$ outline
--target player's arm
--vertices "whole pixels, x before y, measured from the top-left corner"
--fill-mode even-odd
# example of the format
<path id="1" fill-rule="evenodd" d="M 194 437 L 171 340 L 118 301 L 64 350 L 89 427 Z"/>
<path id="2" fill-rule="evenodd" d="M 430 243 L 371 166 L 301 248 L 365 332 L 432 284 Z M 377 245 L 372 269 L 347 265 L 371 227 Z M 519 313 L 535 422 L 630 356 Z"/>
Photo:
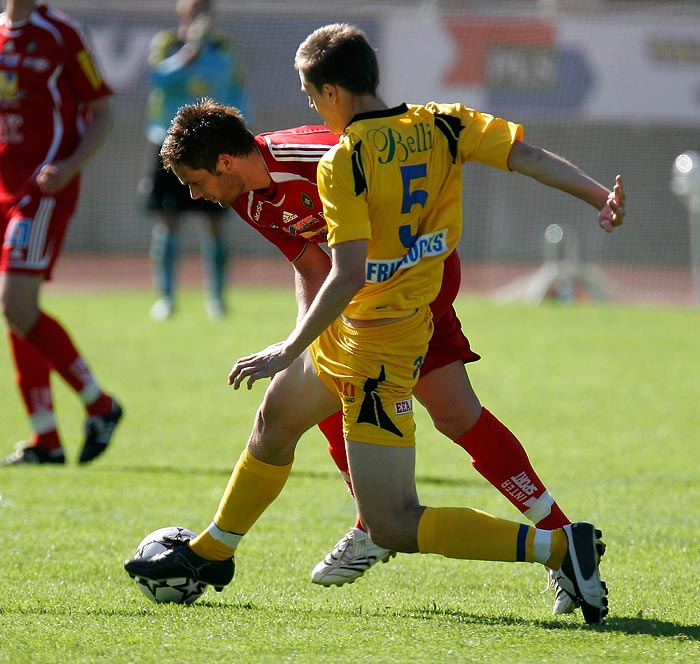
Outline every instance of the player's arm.
<path id="1" fill-rule="evenodd" d="M 365 268 L 368 240 L 353 240 L 336 245 L 332 249 L 332 263 L 330 272 L 309 309 L 286 340 L 271 346 L 253 355 L 239 359 L 234 365 L 229 375 L 229 383 L 237 390 L 245 379 L 249 390 L 256 380 L 272 376 L 288 367 L 333 321 L 337 319 L 354 296 L 365 283 Z"/>
<path id="2" fill-rule="evenodd" d="M 167 56 L 168 50 L 175 39 L 173 31 L 169 30 L 161 30 L 154 35 L 151 41 L 148 59 L 148 64 L 151 69 L 156 68 Z"/>
<path id="3" fill-rule="evenodd" d="M 298 320 L 301 320 L 306 313 L 329 273 L 331 264 L 330 257 L 320 246 L 314 243 L 307 243 L 303 253 L 293 263 L 295 279 L 295 293 L 298 306 Z"/>
<path id="4" fill-rule="evenodd" d="M 516 141 L 513 145 L 508 160 L 508 166 L 511 170 L 533 178 L 543 184 L 560 190 L 584 201 L 599 210 L 599 225 L 607 232 L 612 232 L 613 228 L 622 224 L 625 212 L 624 207 L 625 199 L 621 176 L 618 175 L 612 191 L 593 179 L 576 166 L 559 156 L 541 148 L 530 145 L 522 141 Z"/>
<path id="5" fill-rule="evenodd" d="M 111 101 L 110 96 L 104 96 L 86 103 L 90 116 L 90 120 L 80 141 L 75 151 L 65 159 L 44 165 L 38 174 L 36 180 L 41 192 L 48 195 L 58 192 L 73 179 L 104 142 L 110 131 L 113 119 Z"/>

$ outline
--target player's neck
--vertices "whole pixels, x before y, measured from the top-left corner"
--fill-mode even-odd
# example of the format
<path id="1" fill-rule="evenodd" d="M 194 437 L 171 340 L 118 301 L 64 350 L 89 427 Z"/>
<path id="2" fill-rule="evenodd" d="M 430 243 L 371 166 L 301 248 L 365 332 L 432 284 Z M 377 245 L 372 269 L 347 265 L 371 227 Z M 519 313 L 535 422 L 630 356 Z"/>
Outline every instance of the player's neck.
<path id="1" fill-rule="evenodd" d="M 389 108 L 385 102 L 380 97 L 372 95 L 363 95 L 359 96 L 354 96 L 353 100 L 354 102 L 354 115 L 385 110 Z"/>
<path id="2" fill-rule="evenodd" d="M 334 87 L 335 93 L 335 103 L 324 110 L 323 118 L 329 128 L 336 133 L 342 133 L 357 115 L 386 110 L 388 107 L 380 97 L 370 94 L 354 94 L 339 85 Z"/>
<path id="3" fill-rule="evenodd" d="M 247 156 L 248 164 L 248 183 L 249 190 L 257 191 L 268 189 L 272 183 L 272 178 L 265 162 L 256 145 L 256 150 Z"/>
<path id="4" fill-rule="evenodd" d="M 35 0 L 4 0 L 5 13 L 10 24 L 13 24 L 25 22 L 34 10 L 36 4 Z"/>

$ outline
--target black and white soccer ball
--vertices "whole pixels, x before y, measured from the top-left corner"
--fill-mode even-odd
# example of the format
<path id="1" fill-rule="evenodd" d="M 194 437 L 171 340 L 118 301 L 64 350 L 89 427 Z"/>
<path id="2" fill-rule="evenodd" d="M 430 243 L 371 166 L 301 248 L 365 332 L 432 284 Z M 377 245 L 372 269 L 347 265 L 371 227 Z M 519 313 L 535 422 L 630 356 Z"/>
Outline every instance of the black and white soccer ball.
<path id="1" fill-rule="evenodd" d="M 163 603 L 191 604 L 201 597 L 207 588 L 207 584 L 188 578 L 178 578 L 156 581 L 140 577 L 135 577 L 136 586 L 152 602 Z M 138 546 L 134 554 L 134 558 L 149 558 L 171 548 L 178 542 L 185 542 L 195 537 L 196 533 L 186 528 L 175 526 L 171 526 L 158 529 L 145 536 Z"/>

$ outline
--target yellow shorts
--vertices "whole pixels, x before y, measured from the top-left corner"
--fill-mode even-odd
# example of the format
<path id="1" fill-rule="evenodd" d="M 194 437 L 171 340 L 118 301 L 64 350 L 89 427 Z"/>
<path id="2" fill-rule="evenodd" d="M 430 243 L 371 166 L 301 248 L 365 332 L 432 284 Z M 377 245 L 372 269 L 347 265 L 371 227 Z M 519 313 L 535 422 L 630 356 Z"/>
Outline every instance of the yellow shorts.
<path id="1" fill-rule="evenodd" d="M 344 437 L 352 441 L 395 446 L 409 447 L 415 445 L 415 426 L 413 414 L 412 389 L 417 381 L 433 328 L 430 307 L 423 307 L 410 318 L 394 323 L 372 327 L 356 328 L 338 318 L 309 348 L 319 377 L 327 387 L 338 394 L 343 404 Z"/>

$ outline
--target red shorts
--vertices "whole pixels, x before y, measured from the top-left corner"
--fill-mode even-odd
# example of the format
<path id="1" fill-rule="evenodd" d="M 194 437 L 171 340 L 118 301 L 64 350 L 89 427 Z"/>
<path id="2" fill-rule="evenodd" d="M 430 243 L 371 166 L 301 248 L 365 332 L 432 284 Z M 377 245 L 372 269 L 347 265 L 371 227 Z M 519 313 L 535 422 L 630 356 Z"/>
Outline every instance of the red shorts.
<path id="1" fill-rule="evenodd" d="M 66 187 L 56 194 L 49 196 L 41 193 L 35 182 L 29 183 L 20 196 L 12 201 L 0 202 L 0 238 L 2 238 L 2 248 L 0 252 L 0 272 L 8 272 L 43 275 L 49 281 L 55 263 L 60 252 L 69 223 L 78 201 L 80 182 L 77 176 Z"/>
<path id="2" fill-rule="evenodd" d="M 459 291 L 461 280 L 461 266 L 457 252 L 453 251 L 451 255 L 445 260 L 442 285 L 440 292 L 430 307 L 433 314 L 434 331 L 428 346 L 428 351 L 421 369 L 421 375 L 426 375 L 433 370 L 457 361 L 467 363 L 479 360 L 480 356 L 471 350 L 469 341 L 462 331 L 461 325 L 453 306 L 453 302 Z"/>

